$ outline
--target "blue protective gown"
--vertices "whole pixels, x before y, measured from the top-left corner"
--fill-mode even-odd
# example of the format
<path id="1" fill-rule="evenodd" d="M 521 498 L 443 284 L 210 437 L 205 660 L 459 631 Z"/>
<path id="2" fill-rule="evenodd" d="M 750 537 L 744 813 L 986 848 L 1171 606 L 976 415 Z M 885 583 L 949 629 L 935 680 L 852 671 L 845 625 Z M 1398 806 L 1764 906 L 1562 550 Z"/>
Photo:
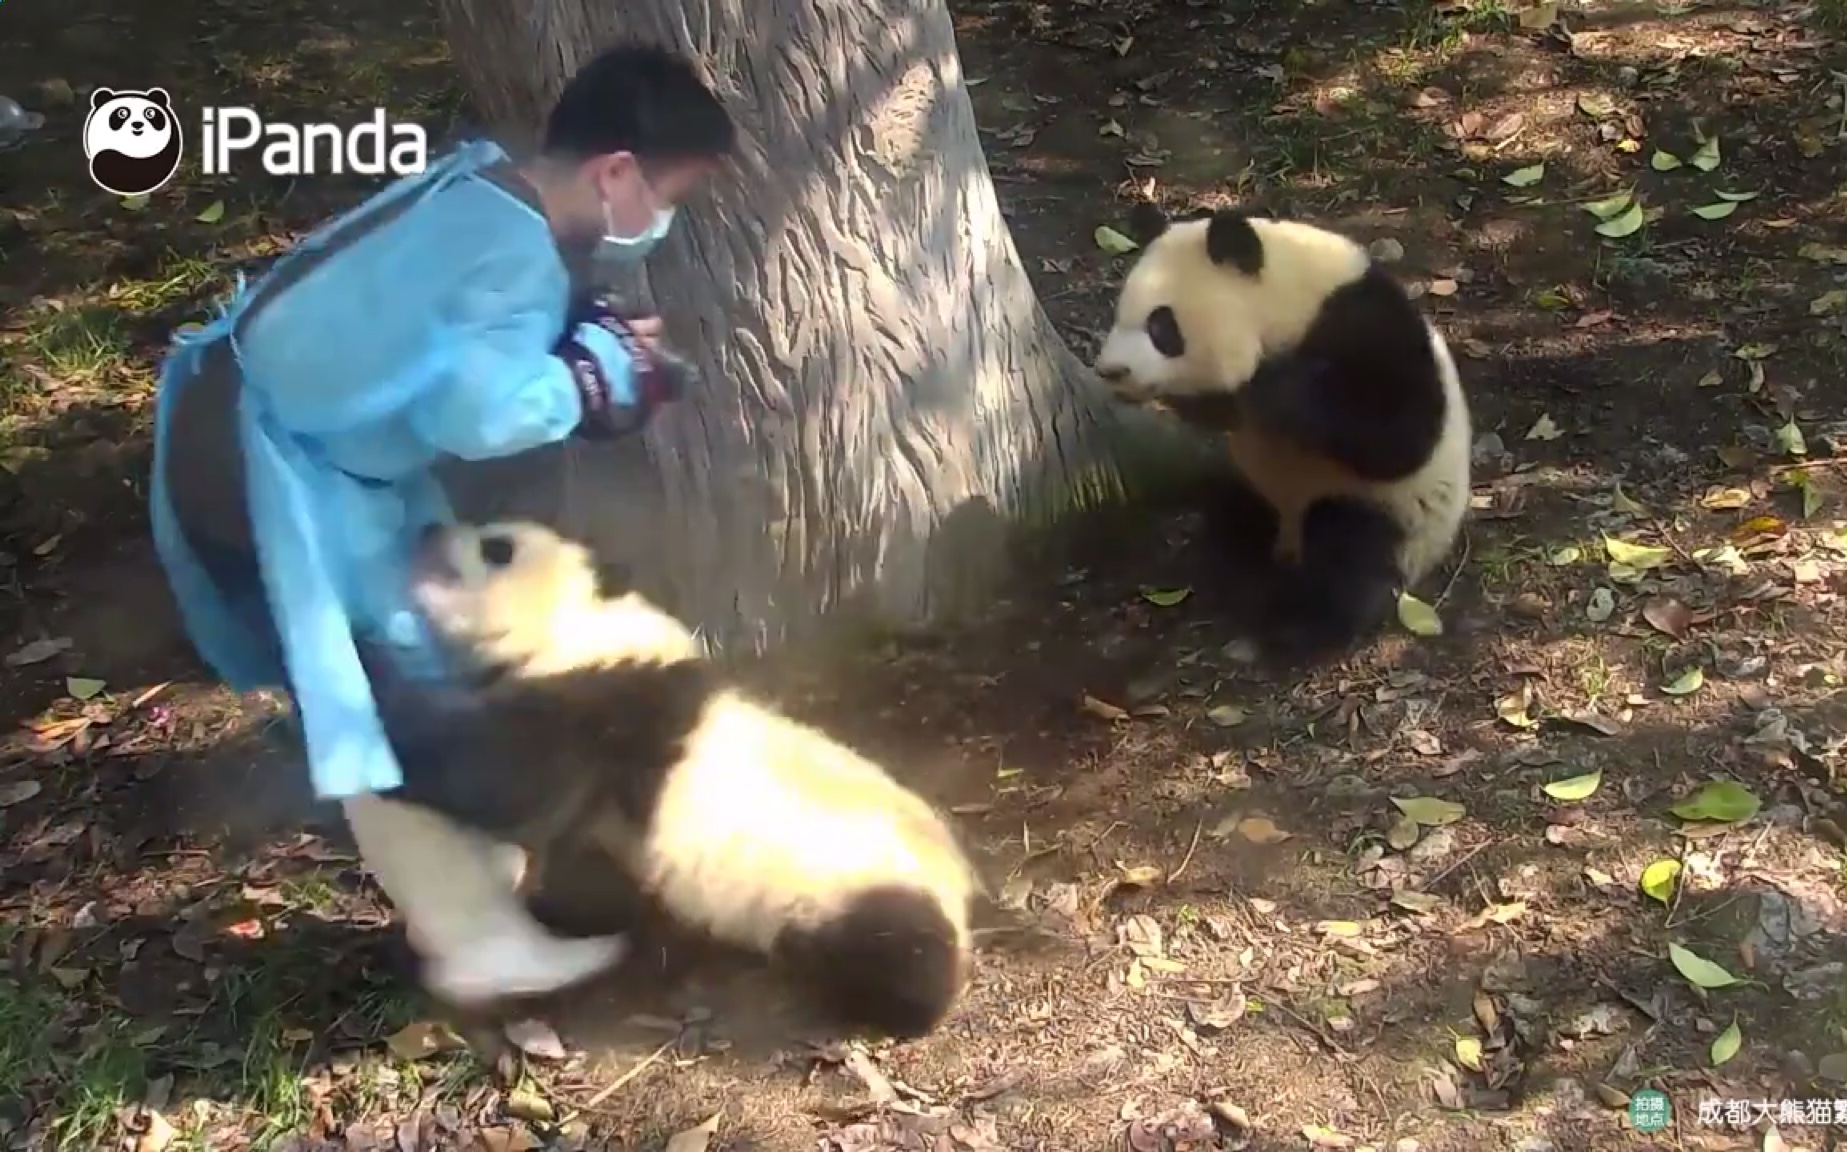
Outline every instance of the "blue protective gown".
<path id="1" fill-rule="evenodd" d="M 156 545 L 195 646 L 231 688 L 287 687 L 295 698 L 316 793 L 329 800 L 395 788 L 402 782 L 355 646 L 354 630 L 427 656 L 419 624 L 403 599 L 410 534 L 453 515 L 431 467 L 441 453 L 474 460 L 507 455 L 564 438 L 578 426 L 582 406 L 568 367 L 551 354 L 564 327 L 572 281 L 547 222 L 534 206 L 482 172 L 507 160 L 497 145 L 471 143 L 315 231 L 246 291 L 242 281 L 215 322 L 177 337 L 159 379 L 150 510 Z M 242 454 L 250 532 L 276 636 L 255 632 L 227 589 L 208 576 L 168 494 L 167 467 L 176 397 L 199 377 L 208 347 L 228 341 L 240 375 L 236 436 Z"/>

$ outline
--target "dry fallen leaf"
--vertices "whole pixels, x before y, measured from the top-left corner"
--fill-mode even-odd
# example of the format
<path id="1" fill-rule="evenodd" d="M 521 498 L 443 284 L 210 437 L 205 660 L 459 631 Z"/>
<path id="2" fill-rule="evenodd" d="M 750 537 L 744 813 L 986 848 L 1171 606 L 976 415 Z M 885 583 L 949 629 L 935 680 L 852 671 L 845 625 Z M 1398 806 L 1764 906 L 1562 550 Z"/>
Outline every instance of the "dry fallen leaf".
<path id="1" fill-rule="evenodd" d="M 1465 1105 L 1458 1086 L 1446 1075 L 1439 1074 L 1432 1078 L 1432 1090 L 1439 1103 L 1443 1108 L 1455 1111 L 1461 1110 Z"/>
<path id="2" fill-rule="evenodd" d="M 1164 934 L 1159 922 L 1150 916 L 1142 914 L 1131 917 L 1118 926 L 1118 937 L 1121 943 L 1128 948 L 1133 955 L 1139 958 L 1150 958 L 1162 955 L 1164 948 Z"/>
<path id="3" fill-rule="evenodd" d="M 1701 497 L 1699 503 L 1704 508 L 1717 511 L 1741 509 L 1752 503 L 1752 495 L 1747 489 L 1716 485 L 1709 488 Z"/>
<path id="4" fill-rule="evenodd" d="M 1432 912 L 1441 905 L 1441 899 L 1431 894 L 1404 889 L 1393 892 L 1389 903 L 1405 910 L 1420 914 Z"/>
<path id="5" fill-rule="evenodd" d="M 1404 816 L 1423 826 L 1436 827 L 1454 823 L 1466 816 L 1466 809 L 1462 804 L 1438 798 L 1422 796 L 1404 797 L 1392 797 L 1391 801 Z"/>
<path id="6" fill-rule="evenodd" d="M 1342 1150 L 1355 1148 L 1355 1138 L 1321 1125 L 1306 1125 L 1301 1128 L 1302 1135 L 1311 1148 L 1319 1149 Z"/>
<path id="7" fill-rule="evenodd" d="M 1836 1083 L 1847 1083 L 1847 1052 L 1835 1052 L 1823 1057 L 1817 1063 L 1817 1073 L 1823 1078 Z"/>
<path id="8" fill-rule="evenodd" d="M 1248 1007 L 1248 999 L 1240 989 L 1234 986 L 1228 994 L 1216 1002 L 1204 1003 L 1190 1000 L 1186 1006 L 1188 1016 L 1194 1025 L 1210 1033 L 1228 1029 L 1244 1017 Z"/>
<path id="9" fill-rule="evenodd" d="M 1276 844 L 1290 839 L 1292 834 L 1279 828 L 1272 820 L 1264 816 L 1250 816 L 1239 821 L 1235 829 L 1240 836 L 1256 844 Z"/>
<path id="10" fill-rule="evenodd" d="M 1548 441 L 1557 439 L 1563 434 L 1556 424 L 1548 414 L 1542 414 L 1525 435 L 1526 440 L 1539 440 Z"/>
<path id="11" fill-rule="evenodd" d="M 1483 1071 L 1483 1055 L 1481 1039 L 1473 1036 L 1457 1036 L 1454 1042 L 1454 1051 L 1457 1063 L 1470 1070 L 1478 1072 Z"/>
<path id="12" fill-rule="evenodd" d="M 1551 0 L 1518 13 L 1517 19 L 1521 28 L 1530 31 L 1542 31 L 1558 21 L 1559 4 Z"/>
<path id="13" fill-rule="evenodd" d="M 160 1112 L 149 1109 L 141 1109 L 138 1123 L 143 1127 L 134 1144 L 134 1152 L 165 1152 L 177 1134 L 173 1126 Z"/>
<path id="14" fill-rule="evenodd" d="M 1108 703 L 1086 694 L 1082 699 L 1082 709 L 1089 714 L 1111 722 L 1129 719 L 1129 712 L 1119 707 Z"/>
<path id="15" fill-rule="evenodd" d="M 1528 907 L 1525 901 L 1513 901 L 1508 903 L 1494 904 L 1484 909 L 1463 926 L 1464 931 L 1482 927 L 1489 923 L 1508 924 L 1523 915 Z"/>
<path id="16" fill-rule="evenodd" d="M 69 649 L 74 641 L 67 637 L 45 638 L 30 642 L 6 657 L 5 662 L 9 667 L 24 667 L 44 662 Z"/>
<path id="17" fill-rule="evenodd" d="M 506 1098 L 505 1105 L 508 1114 L 534 1124 L 549 1125 L 555 1121 L 556 1114 L 551 1102 L 532 1087 L 521 1086 L 513 1089 Z"/>
<path id="18" fill-rule="evenodd" d="M 1677 640 L 1684 640 L 1686 631 L 1692 621 L 1692 613 L 1683 603 L 1670 597 L 1653 597 L 1642 606 L 1641 613 L 1646 622 L 1661 632 Z"/>
<path id="19" fill-rule="evenodd" d="M 1139 865 L 1131 867 L 1120 866 L 1119 884 L 1124 887 L 1149 887 L 1159 884 L 1164 876 L 1164 871 L 1152 865 Z"/>
<path id="20" fill-rule="evenodd" d="M 529 1019 L 512 1022 L 506 1025 L 504 1032 L 508 1041 L 527 1054 L 543 1060 L 564 1060 L 568 1053 L 556 1032 L 548 1025 L 541 1021 Z"/>
<path id="21" fill-rule="evenodd" d="M 1611 488 L 1611 511 L 1619 511 L 1625 515 L 1648 515 L 1648 510 L 1622 489 L 1622 484 Z"/>
<path id="22" fill-rule="evenodd" d="M 1603 1104 L 1610 1109 L 1621 1109 L 1627 1107 L 1630 1102 L 1629 1094 L 1605 1083 L 1598 1081 L 1593 1084 L 1593 1090 Z"/>
<path id="23" fill-rule="evenodd" d="M 483 1152 L 535 1152 L 544 1145 L 522 1125 L 483 1129 L 475 1134 Z"/>
<path id="24" fill-rule="evenodd" d="M 42 785 L 38 780 L 26 779 L 0 785 L 0 809 L 11 807 L 37 796 L 42 790 Z"/>
<path id="25" fill-rule="evenodd" d="M 1243 723 L 1248 717 L 1248 713 L 1243 709 L 1234 705 L 1225 704 L 1212 707 L 1206 713 L 1207 719 L 1215 725 L 1221 727 L 1233 727 Z"/>
<path id="26" fill-rule="evenodd" d="M 1531 717 L 1528 708 L 1528 703 L 1524 693 L 1514 693 L 1497 699 L 1495 709 L 1497 716 L 1504 722 L 1513 727 L 1523 729 L 1532 729 L 1539 727 L 1539 721 Z"/>
<path id="27" fill-rule="evenodd" d="M 704 1152 L 709 1147 L 712 1136 L 716 1133 L 722 1113 L 715 1113 L 704 1122 L 694 1127 L 675 1134 L 669 1141 L 664 1152 Z"/>
<path id="28" fill-rule="evenodd" d="M 1481 1029 L 1488 1035 L 1494 1035 L 1499 1028 L 1500 1014 L 1493 997 L 1482 989 L 1477 989 L 1473 995 L 1471 1005 L 1473 1013 Z"/>
<path id="29" fill-rule="evenodd" d="M 446 1052 L 462 1050 L 467 1044 L 444 1023 L 431 1021 L 412 1022 L 386 1039 L 386 1045 L 393 1055 L 405 1061 L 415 1061 Z M 178 951 L 178 939 L 176 935 L 175 946 Z"/>

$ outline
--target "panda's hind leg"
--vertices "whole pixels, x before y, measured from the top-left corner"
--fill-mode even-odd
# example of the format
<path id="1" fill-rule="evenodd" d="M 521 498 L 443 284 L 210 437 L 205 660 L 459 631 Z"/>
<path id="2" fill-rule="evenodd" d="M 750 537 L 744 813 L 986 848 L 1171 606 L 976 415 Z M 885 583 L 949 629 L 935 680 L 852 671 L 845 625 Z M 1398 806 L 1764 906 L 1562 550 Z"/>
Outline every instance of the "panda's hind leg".
<path id="1" fill-rule="evenodd" d="M 1302 517 L 1300 565 L 1279 568 L 1269 594 L 1263 637 L 1266 653 L 1277 662 L 1300 663 L 1327 658 L 1366 639 L 1391 619 L 1402 581 L 1396 557 L 1404 535 L 1392 518 L 1376 505 L 1350 498 L 1329 498 L 1314 503 Z"/>
<path id="2" fill-rule="evenodd" d="M 1201 515 L 1208 539 L 1230 559 L 1246 564 L 1267 564 L 1273 553 L 1280 530 L 1280 520 L 1274 508 L 1260 493 L 1241 477 L 1234 474 L 1214 476 L 1202 495 Z"/>

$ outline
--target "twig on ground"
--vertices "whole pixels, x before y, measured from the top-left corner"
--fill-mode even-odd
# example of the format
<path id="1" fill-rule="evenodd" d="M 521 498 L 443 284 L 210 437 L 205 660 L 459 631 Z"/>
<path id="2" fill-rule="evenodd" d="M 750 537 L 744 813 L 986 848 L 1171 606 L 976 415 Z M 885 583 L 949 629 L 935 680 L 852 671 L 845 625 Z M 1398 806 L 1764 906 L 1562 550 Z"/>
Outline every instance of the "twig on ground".
<path id="1" fill-rule="evenodd" d="M 1684 562 L 1697 567 L 1699 562 L 1691 555 L 1669 530 L 1665 522 L 1657 517 L 1653 522 L 1655 528 L 1670 547 Z"/>
<path id="2" fill-rule="evenodd" d="M 1165 884 L 1171 884 L 1186 870 L 1194 856 L 1200 840 L 1203 827 L 1203 818 L 1197 822 L 1189 847 L 1180 863 L 1166 878 Z"/>
<path id="3" fill-rule="evenodd" d="M 1491 843 L 1485 841 L 1469 851 L 1424 883 L 1423 890 L 1428 892 L 1434 889 L 1437 884 L 1455 871 L 1462 865 L 1483 851 Z"/>
<path id="4" fill-rule="evenodd" d="M 557 1127 L 562 1128 L 567 1126 L 585 1113 L 597 1110 L 614 1094 L 637 1077 L 643 1071 L 658 1061 L 678 1040 L 677 1036 L 664 1042 L 648 1056 L 626 1072 L 597 1092 L 580 1106 L 573 1109 L 558 1121 Z"/>
<path id="5" fill-rule="evenodd" d="M 1472 549 L 1472 542 L 1469 534 L 1464 533 L 1462 539 L 1463 545 L 1462 554 L 1452 569 L 1450 576 L 1443 589 L 1434 602 L 1433 607 L 1440 607 L 1452 592 L 1458 580 L 1470 557 Z"/>
<path id="6" fill-rule="evenodd" d="M 1328 1030 L 1296 1012 L 1286 1004 L 1272 999 L 1269 1003 L 1312 1034 L 1325 1046 L 1337 1056 L 1349 1060 L 1354 1059 L 1353 1054 L 1336 1040 Z"/>
<path id="7" fill-rule="evenodd" d="M 1789 473 L 1830 468 L 1847 465 L 1847 457 L 1832 457 L 1828 458 L 1810 460 L 1774 466 L 1769 470 L 1771 474 L 1779 476 Z"/>

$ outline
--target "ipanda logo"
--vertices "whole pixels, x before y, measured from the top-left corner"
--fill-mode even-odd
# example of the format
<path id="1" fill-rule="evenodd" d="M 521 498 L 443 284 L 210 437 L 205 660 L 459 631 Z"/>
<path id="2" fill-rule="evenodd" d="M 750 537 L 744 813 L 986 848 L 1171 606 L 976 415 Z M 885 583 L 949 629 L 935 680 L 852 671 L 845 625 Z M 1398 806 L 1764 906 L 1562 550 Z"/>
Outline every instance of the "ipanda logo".
<path id="1" fill-rule="evenodd" d="M 183 152 L 183 132 L 166 90 L 156 87 L 143 90 L 115 90 L 100 87 L 93 91 L 82 137 L 91 179 L 104 190 L 123 197 L 145 196 L 165 186 L 178 171 Z"/>

